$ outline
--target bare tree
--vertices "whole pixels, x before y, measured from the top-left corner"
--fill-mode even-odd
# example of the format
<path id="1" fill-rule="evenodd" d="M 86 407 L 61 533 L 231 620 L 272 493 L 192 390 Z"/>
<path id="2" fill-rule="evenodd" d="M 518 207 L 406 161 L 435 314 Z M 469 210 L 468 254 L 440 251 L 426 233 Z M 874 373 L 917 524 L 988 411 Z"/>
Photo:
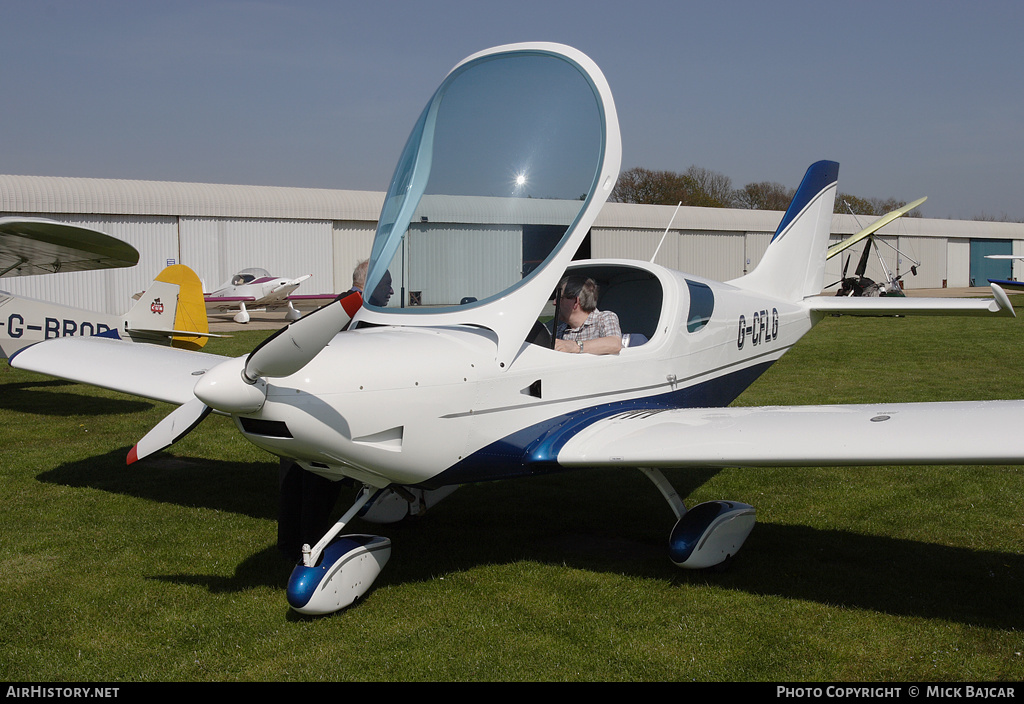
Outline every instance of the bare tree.
<path id="1" fill-rule="evenodd" d="M 621 173 L 611 196 L 611 200 L 618 202 L 662 205 L 689 204 L 690 195 L 683 175 L 669 171 L 653 171 L 639 167 L 635 167 Z"/>
<path id="2" fill-rule="evenodd" d="M 787 188 L 781 183 L 765 181 L 747 184 L 743 189 L 735 191 L 734 200 L 738 207 L 748 209 L 785 211 L 787 208 L 796 190 Z"/>
<path id="3" fill-rule="evenodd" d="M 971 219 L 975 221 L 1000 222 L 1009 222 L 1011 223 L 1024 222 L 1024 220 L 1014 219 L 1004 212 L 997 216 L 983 212 L 975 216 Z"/>
<path id="4" fill-rule="evenodd" d="M 656 171 L 636 166 L 621 173 L 611 196 L 611 201 L 627 203 L 665 205 L 683 204 L 689 206 L 753 209 L 783 211 L 787 209 L 795 191 L 777 182 L 766 181 L 747 184 L 742 189 L 734 190 L 730 178 L 721 173 L 693 165 L 682 173 L 665 170 Z M 835 212 L 878 217 L 906 205 L 906 201 L 894 199 L 864 198 L 849 194 L 840 193 L 836 195 Z M 907 217 L 922 217 L 920 210 L 914 209 Z"/>
<path id="5" fill-rule="evenodd" d="M 885 199 L 877 198 L 863 198 L 849 194 L 840 193 L 836 196 L 834 212 L 839 213 L 880 217 L 907 204 L 907 201 L 890 198 Z M 921 209 L 916 209 L 904 215 L 904 217 L 922 217 Z"/>
<path id="6" fill-rule="evenodd" d="M 689 205 L 698 206 L 728 208 L 734 206 L 734 193 L 731 180 L 728 176 L 702 167 L 690 166 L 683 176 L 690 192 L 690 200 Z"/>

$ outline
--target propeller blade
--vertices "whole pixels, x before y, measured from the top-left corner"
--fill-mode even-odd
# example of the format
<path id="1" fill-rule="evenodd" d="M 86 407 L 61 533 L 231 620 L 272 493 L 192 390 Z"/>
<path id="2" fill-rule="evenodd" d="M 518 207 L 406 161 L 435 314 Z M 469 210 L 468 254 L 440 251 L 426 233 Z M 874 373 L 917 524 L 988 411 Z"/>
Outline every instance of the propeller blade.
<path id="1" fill-rule="evenodd" d="M 271 296 L 285 290 L 292 290 L 300 285 L 304 281 L 311 278 L 312 274 L 307 274 L 285 282 L 271 290 Z"/>
<path id="2" fill-rule="evenodd" d="M 166 448 L 186 435 L 193 429 L 211 412 L 211 408 L 198 399 L 193 399 L 174 410 L 144 436 L 130 451 L 127 458 L 128 465 Z"/>
<path id="3" fill-rule="evenodd" d="M 293 322 L 265 340 L 251 352 L 245 363 L 244 377 L 251 383 L 262 377 L 286 377 L 300 370 L 320 352 L 350 321 L 362 304 L 362 296 L 357 290 L 343 295 L 333 302 L 314 311 Z"/>
<path id="4" fill-rule="evenodd" d="M 870 253 L 874 240 L 873 238 L 869 238 L 858 264 L 855 275 L 858 277 L 863 277 L 866 271 L 867 266 Z"/>

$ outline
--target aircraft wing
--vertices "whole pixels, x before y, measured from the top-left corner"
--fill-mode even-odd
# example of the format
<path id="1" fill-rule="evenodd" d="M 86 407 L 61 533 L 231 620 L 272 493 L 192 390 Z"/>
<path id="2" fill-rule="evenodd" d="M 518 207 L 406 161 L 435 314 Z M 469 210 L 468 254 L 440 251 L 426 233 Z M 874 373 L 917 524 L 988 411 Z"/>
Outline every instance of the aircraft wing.
<path id="1" fill-rule="evenodd" d="M 228 358 L 221 356 L 170 347 L 144 345 L 103 337 L 95 336 L 54 338 L 22 349 L 10 359 L 10 366 L 156 400 L 181 405 L 194 399 L 193 388 L 202 373 Z"/>
<path id="2" fill-rule="evenodd" d="M 983 315 L 994 314 L 1006 317 L 1015 317 L 1015 312 L 1005 292 L 999 285 L 993 283 L 991 287 L 993 298 L 920 298 L 896 296 L 882 297 L 816 296 L 803 299 L 813 312 L 835 315 L 876 316 L 921 315 Z"/>
<path id="3" fill-rule="evenodd" d="M 252 302 L 256 300 L 256 298 L 252 296 L 214 296 L 204 295 L 204 299 L 207 304 L 220 304 L 238 302 Z"/>
<path id="4" fill-rule="evenodd" d="M 1024 422 L 1024 401 L 982 401 L 896 404 L 648 410 L 632 410 L 595 422 L 568 440 L 557 453 L 557 462 L 564 467 L 591 467 L 608 466 L 639 467 L 836 466 L 934 464 L 1024 464 L 1024 435 L 1018 431 Z"/>
<path id="5" fill-rule="evenodd" d="M 308 301 L 314 301 L 320 303 L 332 301 L 337 298 L 337 294 L 305 294 L 303 295 L 292 295 L 288 296 L 288 300 L 295 302 Z"/>
<path id="6" fill-rule="evenodd" d="M 0 222 L 0 276 L 8 277 L 133 266 L 139 262 L 139 252 L 127 243 L 98 231 L 39 218 L 1 217 Z"/>
<path id="7" fill-rule="evenodd" d="M 924 197 L 888 213 L 862 230 L 843 241 L 831 247 L 827 251 L 827 258 L 831 258 L 862 240 L 921 204 L 928 199 Z"/>

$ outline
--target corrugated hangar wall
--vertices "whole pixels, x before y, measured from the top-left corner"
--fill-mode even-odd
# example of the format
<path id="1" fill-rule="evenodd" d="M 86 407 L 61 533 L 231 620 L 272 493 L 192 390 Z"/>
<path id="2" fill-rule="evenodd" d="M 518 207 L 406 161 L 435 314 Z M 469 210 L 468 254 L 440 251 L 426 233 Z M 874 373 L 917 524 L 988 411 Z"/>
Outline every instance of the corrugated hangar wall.
<path id="1" fill-rule="evenodd" d="M 0 215 L 23 215 L 48 218 L 91 227 L 127 241 L 140 251 L 140 265 L 126 269 L 41 276 L 4 278 L 0 287 L 12 293 L 107 313 L 122 313 L 130 306 L 131 296 L 145 289 L 161 268 L 179 262 L 192 267 L 210 290 L 243 268 L 261 267 L 280 277 L 313 274 L 303 293 L 333 293 L 349 289 L 353 266 L 369 255 L 383 194 L 375 192 L 16 176 L 0 175 Z M 607 203 L 592 230 L 590 252 L 592 257 L 652 260 L 667 267 L 718 280 L 729 280 L 752 270 L 762 256 L 783 213 L 702 208 L 681 208 Z M 883 243 L 870 258 L 866 275 L 880 279 L 879 253 L 889 268 L 902 274 L 919 262 L 917 276 L 905 275 L 907 288 L 966 287 L 972 283 L 972 242 L 997 242 L 1004 250 L 1024 255 L 1024 224 L 901 218 L 879 232 Z M 870 218 L 835 215 L 832 223 L 833 243 L 859 231 Z M 826 284 L 839 279 L 846 257 L 838 256 L 827 262 Z M 453 226 L 474 220 L 477 215 L 451 213 L 430 223 Z M 1024 263 L 1013 263 L 1012 276 L 1024 279 Z M 852 248 L 851 272 L 862 249 Z"/>
<path id="2" fill-rule="evenodd" d="M 212 291 L 229 281 L 234 274 L 243 269 L 257 267 L 265 269 L 273 275 L 291 278 L 311 274 L 312 278 L 302 285 L 302 293 L 330 293 L 335 291 L 333 256 L 333 220 L 284 220 L 209 218 L 182 217 L 179 221 L 179 262 L 193 269 L 204 283 L 204 290 Z"/>
<path id="3" fill-rule="evenodd" d="M 771 234 L 767 234 L 762 247 L 756 233 L 737 232 L 730 233 L 672 229 L 667 234 L 662 231 L 633 228 L 603 228 L 594 226 L 591 236 L 591 253 L 594 258 L 624 258 L 651 261 L 666 267 L 721 281 L 729 280 L 743 275 L 749 240 L 752 244 L 754 263 L 760 260 Z"/>
<path id="4" fill-rule="evenodd" d="M 144 290 L 166 265 L 180 263 L 191 267 L 210 291 L 243 268 L 260 267 L 280 276 L 314 275 L 303 287 L 303 293 L 330 293 L 349 289 L 354 265 L 369 255 L 383 193 L 372 192 L 71 178 L 0 175 L 0 215 L 42 217 L 97 229 L 132 244 L 140 253 L 139 265 L 129 268 L 53 275 L 3 278 L 0 288 L 12 293 L 95 311 L 117 314 L 127 311 L 135 294 Z"/>

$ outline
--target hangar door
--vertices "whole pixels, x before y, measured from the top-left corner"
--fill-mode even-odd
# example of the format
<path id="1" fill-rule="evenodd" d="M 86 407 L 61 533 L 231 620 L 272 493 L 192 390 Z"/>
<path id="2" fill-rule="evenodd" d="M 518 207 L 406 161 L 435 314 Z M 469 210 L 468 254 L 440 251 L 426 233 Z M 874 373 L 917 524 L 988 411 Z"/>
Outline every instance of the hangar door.
<path id="1" fill-rule="evenodd" d="M 1012 271 L 1011 260 L 996 260 L 985 258 L 989 255 L 1007 255 L 1012 254 L 1012 240 L 978 239 L 970 239 L 970 270 L 971 286 L 988 286 L 988 279 L 1010 279 Z"/>

